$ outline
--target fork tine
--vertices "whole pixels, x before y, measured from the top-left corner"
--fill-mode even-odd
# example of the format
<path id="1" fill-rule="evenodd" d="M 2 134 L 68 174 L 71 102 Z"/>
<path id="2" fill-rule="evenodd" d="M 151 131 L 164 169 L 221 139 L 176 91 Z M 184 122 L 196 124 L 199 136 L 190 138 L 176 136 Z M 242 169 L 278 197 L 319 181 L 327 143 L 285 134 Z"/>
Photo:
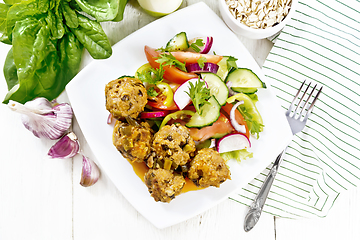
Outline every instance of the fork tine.
<path id="1" fill-rule="evenodd" d="M 318 91 L 315 97 L 314 98 L 314 99 L 307 112 L 304 118 L 304 120 L 305 122 L 312 111 L 314 107 L 315 103 L 317 100 L 321 92 L 323 87 L 321 87 Z M 314 88 L 315 90 L 315 87 Z"/>
<path id="2" fill-rule="evenodd" d="M 286 113 L 289 114 L 291 113 L 289 112 L 291 112 L 295 102 L 297 99 L 300 93 L 303 86 L 304 86 L 306 79 L 302 84 L 298 90 L 298 91 L 292 101 Z"/>
<path id="3" fill-rule="evenodd" d="M 297 111 L 303 100 L 311 84 L 311 81 L 306 88 L 302 96 L 299 101 L 297 106 L 296 107 L 294 111 L 294 117 L 296 116 L 297 112 Z M 301 113 L 302 111 L 306 105 L 312 93 L 309 96 L 309 97 L 303 106 L 303 108 L 301 110 L 299 114 L 299 118 L 301 117 Z M 303 86 L 301 86 L 300 91 L 302 87 Z M 305 81 L 304 82 L 305 84 Z"/>
<path id="4" fill-rule="evenodd" d="M 300 112 L 299 113 L 299 120 L 301 117 L 302 113 L 305 108 L 306 110 L 306 107 L 309 102 L 309 101 L 311 98 L 317 86 L 317 84 L 315 84 L 315 86 L 313 88 L 306 101 L 303 105 L 303 107 L 302 107 Z M 308 85 L 307 89 L 306 89 L 302 98 L 300 101 L 298 106 L 299 106 L 306 94 L 306 93 L 309 88 L 311 84 L 311 81 Z"/>

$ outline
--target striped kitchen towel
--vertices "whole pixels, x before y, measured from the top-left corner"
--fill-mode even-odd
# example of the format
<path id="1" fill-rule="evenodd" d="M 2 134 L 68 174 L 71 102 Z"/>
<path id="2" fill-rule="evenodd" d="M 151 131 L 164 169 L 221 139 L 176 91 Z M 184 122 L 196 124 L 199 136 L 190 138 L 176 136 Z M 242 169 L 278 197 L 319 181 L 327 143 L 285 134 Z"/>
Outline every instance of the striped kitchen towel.
<path id="1" fill-rule="evenodd" d="M 303 131 L 294 137 L 287 151 L 263 211 L 277 216 L 290 218 L 309 217 L 325 217 L 341 192 L 360 184 L 360 0 L 300 0 L 293 18 L 277 37 L 274 45 L 263 66 L 263 70 L 275 92 L 284 110 L 288 107 L 297 89 L 305 79 L 312 81 L 324 86 L 322 93 Z M 237 194 L 230 198 L 246 205 L 250 205 L 270 169 L 270 166 Z"/>

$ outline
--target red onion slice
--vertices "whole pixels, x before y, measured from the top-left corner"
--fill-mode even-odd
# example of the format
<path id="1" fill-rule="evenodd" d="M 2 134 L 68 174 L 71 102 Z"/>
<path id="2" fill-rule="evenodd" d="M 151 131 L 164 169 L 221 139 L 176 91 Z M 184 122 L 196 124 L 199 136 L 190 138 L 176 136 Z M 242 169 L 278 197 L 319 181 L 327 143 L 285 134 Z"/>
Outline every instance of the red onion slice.
<path id="1" fill-rule="evenodd" d="M 213 37 L 209 36 L 211 37 L 207 36 L 209 37 L 202 37 L 191 39 L 189 42 L 190 45 L 194 43 L 199 39 L 201 39 L 204 45 L 203 46 L 199 46 L 197 47 L 201 50 L 200 51 L 199 53 L 206 54 L 209 52 L 212 46 L 213 42 Z M 191 47 L 190 48 L 192 51 Z"/>
<path id="2" fill-rule="evenodd" d="M 211 72 L 216 74 L 219 68 L 220 67 L 216 64 L 208 62 L 206 62 L 205 61 L 204 66 L 202 69 L 198 63 L 193 63 L 188 65 L 186 68 L 188 72 L 198 73 L 207 72 Z"/>
<path id="3" fill-rule="evenodd" d="M 143 112 L 140 114 L 140 118 L 144 119 L 148 118 L 152 118 L 165 117 L 167 114 L 168 116 L 168 111 L 157 111 L 155 112 Z"/>

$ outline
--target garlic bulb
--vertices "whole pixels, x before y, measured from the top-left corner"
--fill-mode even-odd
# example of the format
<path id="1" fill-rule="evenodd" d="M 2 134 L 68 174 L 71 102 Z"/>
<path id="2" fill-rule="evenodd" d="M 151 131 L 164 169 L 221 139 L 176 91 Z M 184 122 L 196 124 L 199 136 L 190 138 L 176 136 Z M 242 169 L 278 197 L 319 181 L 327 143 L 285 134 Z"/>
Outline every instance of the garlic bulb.
<path id="1" fill-rule="evenodd" d="M 71 158 L 75 156 L 79 151 L 80 147 L 77 136 L 72 132 L 69 133 L 63 137 L 56 143 L 51 147 L 48 153 L 49 156 L 53 158 L 58 158 L 62 159 Z"/>
<path id="2" fill-rule="evenodd" d="M 33 100 L 23 104 L 10 100 L 8 104 L 9 108 L 17 112 L 23 114 L 21 118 L 24 125 L 28 130 L 32 132 L 35 136 L 40 138 L 44 137 L 52 140 L 59 139 L 68 129 L 71 125 L 73 113 L 72 109 L 70 105 L 66 103 L 59 104 L 54 106 L 45 98 L 37 98 Z"/>
<path id="3" fill-rule="evenodd" d="M 100 171 L 98 167 L 95 163 L 95 162 L 89 159 L 83 155 L 83 162 L 81 178 L 80 183 L 82 186 L 87 187 L 94 185 L 98 180 L 100 175 Z"/>

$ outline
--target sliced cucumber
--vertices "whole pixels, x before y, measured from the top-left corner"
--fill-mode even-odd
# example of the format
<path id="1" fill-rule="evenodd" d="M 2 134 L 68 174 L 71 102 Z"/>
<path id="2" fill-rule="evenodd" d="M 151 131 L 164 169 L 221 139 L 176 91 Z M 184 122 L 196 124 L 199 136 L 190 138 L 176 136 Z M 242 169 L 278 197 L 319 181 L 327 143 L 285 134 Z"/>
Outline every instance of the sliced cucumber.
<path id="1" fill-rule="evenodd" d="M 249 88 L 235 87 L 231 87 L 232 90 L 239 93 L 252 94 L 257 92 L 258 88 Z"/>
<path id="2" fill-rule="evenodd" d="M 219 118 L 221 106 L 215 98 L 214 96 L 211 96 L 209 100 L 208 99 L 209 104 L 206 104 L 201 107 L 202 115 L 201 115 L 197 112 L 192 116 L 190 120 L 186 125 L 188 127 L 203 127 L 208 126 L 215 122 Z"/>
<path id="3" fill-rule="evenodd" d="M 220 105 L 224 105 L 225 104 L 229 94 L 229 91 L 226 85 L 221 79 L 220 77 L 213 73 L 201 73 L 201 78 L 205 81 L 207 85 L 210 90 L 210 94 L 215 96 L 216 99 Z"/>
<path id="4" fill-rule="evenodd" d="M 169 51 L 183 51 L 189 48 L 190 45 L 189 45 L 186 33 L 184 32 L 180 32 L 171 39 L 169 41 L 166 46 L 166 50 Z"/>
<path id="5" fill-rule="evenodd" d="M 266 88 L 266 87 L 265 83 L 261 81 L 258 77 L 252 70 L 245 68 L 237 68 L 229 73 L 226 79 L 226 82 L 231 82 L 231 86 L 234 91 L 239 91 L 243 92 L 244 91 L 249 91 L 246 93 L 255 93 L 254 89 L 262 88 Z"/>

